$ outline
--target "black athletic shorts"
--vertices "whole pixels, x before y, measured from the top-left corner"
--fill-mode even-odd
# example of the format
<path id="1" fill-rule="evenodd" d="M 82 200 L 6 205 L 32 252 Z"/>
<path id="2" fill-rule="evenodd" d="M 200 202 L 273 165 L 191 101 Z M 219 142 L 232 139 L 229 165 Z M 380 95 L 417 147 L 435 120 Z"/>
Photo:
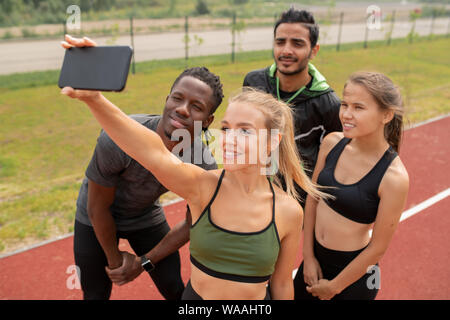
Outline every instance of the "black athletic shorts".
<path id="1" fill-rule="evenodd" d="M 323 247 L 315 238 L 314 240 L 314 254 L 320 265 L 324 279 L 332 280 L 334 278 L 357 256 L 366 248 L 355 251 L 337 251 Z M 333 297 L 332 300 L 374 300 L 376 297 L 379 290 L 369 278 L 375 275 L 369 272 L 364 275 L 358 280 L 346 288 L 339 294 Z M 302 262 L 294 279 L 294 284 L 295 300 L 318 300 L 318 298 L 311 295 L 306 289 L 307 284 L 304 282 L 303 267 L 303 262 Z"/>
<path id="2" fill-rule="evenodd" d="M 74 240 L 74 250 L 75 262 L 79 269 L 80 273 L 79 277 L 85 300 L 105 300 L 110 298 L 112 287 L 112 283 L 105 270 L 105 266 L 107 266 L 107 259 L 99 242 L 96 237 L 93 227 L 75 221 Z M 159 262 L 155 265 L 155 269 L 149 274 L 159 291 L 166 300 L 180 300 L 184 289 L 184 285 L 181 278 L 180 265 L 180 257 L 177 251 Z M 117 239 L 127 239 L 131 247 L 137 256 L 145 254 L 158 244 L 165 235 L 169 232 L 170 228 L 166 221 L 156 226 L 143 229 L 124 232 L 117 231 Z"/>

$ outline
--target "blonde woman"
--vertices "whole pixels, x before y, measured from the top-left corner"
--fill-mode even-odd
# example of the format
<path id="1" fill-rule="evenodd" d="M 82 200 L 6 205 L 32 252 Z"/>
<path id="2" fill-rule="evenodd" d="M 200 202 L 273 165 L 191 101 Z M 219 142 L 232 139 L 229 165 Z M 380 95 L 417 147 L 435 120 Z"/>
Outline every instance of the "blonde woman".
<path id="1" fill-rule="evenodd" d="M 298 196 L 294 187 L 294 181 L 315 198 L 322 196 L 303 172 L 294 141 L 291 110 L 285 103 L 278 101 L 269 94 L 251 90 L 244 91 L 231 99 L 222 122 L 223 170 L 208 171 L 188 163 L 184 163 L 166 148 L 157 134 L 133 121 L 99 92 L 77 90 L 67 87 L 62 89 L 61 93 L 85 102 L 102 127 L 119 147 L 150 171 L 165 187 L 187 200 L 192 216 L 192 226 L 190 235 L 191 277 L 183 295 L 183 299 L 293 299 L 294 293 L 292 273 L 298 248 L 303 219 L 302 209 L 296 200 Z M 269 158 L 279 152 L 279 171 L 286 178 L 287 192 L 278 187 L 276 180 L 274 185 L 264 171 Z M 251 156 L 251 146 L 260 146 L 257 154 L 264 154 L 253 162 L 248 160 Z M 276 135 L 265 134 L 271 130 L 279 131 Z M 270 279 L 270 292 L 266 289 Z"/>

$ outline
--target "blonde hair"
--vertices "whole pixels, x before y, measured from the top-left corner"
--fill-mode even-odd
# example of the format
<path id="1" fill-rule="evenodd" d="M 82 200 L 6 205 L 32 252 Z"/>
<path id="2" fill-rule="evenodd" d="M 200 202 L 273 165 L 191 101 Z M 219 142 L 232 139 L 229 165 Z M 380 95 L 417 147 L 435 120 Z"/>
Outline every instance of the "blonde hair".
<path id="1" fill-rule="evenodd" d="M 285 181 L 287 194 L 293 197 L 297 200 L 301 199 L 295 187 L 294 182 L 310 195 L 315 198 L 327 198 L 328 195 L 318 190 L 318 186 L 312 182 L 303 169 L 302 161 L 297 149 L 294 138 L 294 131 L 292 109 L 285 103 L 276 99 L 270 94 L 248 87 L 244 87 L 240 93 L 230 98 L 229 103 L 240 102 L 252 105 L 264 114 L 266 121 L 266 128 L 270 130 L 274 129 L 279 131 L 282 136 L 278 149 L 279 155 L 279 163 L 278 167 L 279 173 L 283 176 Z M 279 178 L 275 173 L 274 180 L 275 184 L 283 188 Z"/>

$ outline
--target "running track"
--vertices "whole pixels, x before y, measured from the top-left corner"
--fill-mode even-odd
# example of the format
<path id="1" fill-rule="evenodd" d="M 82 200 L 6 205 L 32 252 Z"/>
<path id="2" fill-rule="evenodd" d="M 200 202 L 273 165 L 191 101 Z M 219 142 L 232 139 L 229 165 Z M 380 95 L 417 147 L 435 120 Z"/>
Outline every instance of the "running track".
<path id="1" fill-rule="evenodd" d="M 450 185 L 450 144 L 447 139 L 450 135 L 450 115 L 443 118 L 418 126 L 405 132 L 404 141 L 400 154 L 409 172 L 411 184 L 406 209 L 410 209 L 440 193 L 447 190 L 447 196 L 401 222 L 386 253 L 380 262 L 381 272 L 381 289 L 376 299 L 450 299 L 450 251 L 448 246 L 450 241 L 450 200 L 448 196 Z M 74 265 L 72 248 L 73 236 L 66 238 L 0 259 L 0 299 L 36 300 L 47 299 L 69 300 L 82 298 L 81 290 L 73 287 L 70 266 Z M 111 299 L 162 299 L 150 278 L 144 273 L 131 283 L 121 287 L 114 286 Z M 183 201 L 165 207 L 168 222 L 172 226 L 183 217 L 186 205 Z M 181 249 L 182 265 L 182 276 L 184 281 L 188 281 L 190 270 L 188 255 L 188 244 Z M 127 241 L 120 241 L 120 250 L 130 250 Z M 302 260 L 299 253 L 297 264 Z"/>

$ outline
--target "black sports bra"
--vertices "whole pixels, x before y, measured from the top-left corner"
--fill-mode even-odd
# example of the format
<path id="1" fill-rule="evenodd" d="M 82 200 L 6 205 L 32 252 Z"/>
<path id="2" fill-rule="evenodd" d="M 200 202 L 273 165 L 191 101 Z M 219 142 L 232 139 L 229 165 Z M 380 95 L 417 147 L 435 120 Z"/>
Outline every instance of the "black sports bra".
<path id="1" fill-rule="evenodd" d="M 325 201 L 329 207 L 341 215 L 349 219 L 359 223 L 370 224 L 375 221 L 378 210 L 379 201 L 378 190 L 383 176 L 397 154 L 390 146 L 382 157 L 372 169 L 362 179 L 355 183 L 351 184 L 342 184 L 336 181 L 334 174 L 337 162 L 342 152 L 351 139 L 343 138 L 339 142 L 329 153 L 326 158 L 325 166 L 318 176 L 317 183 L 322 186 L 333 187 L 325 190 L 325 192 L 335 197 L 335 199 L 326 199 Z"/>

